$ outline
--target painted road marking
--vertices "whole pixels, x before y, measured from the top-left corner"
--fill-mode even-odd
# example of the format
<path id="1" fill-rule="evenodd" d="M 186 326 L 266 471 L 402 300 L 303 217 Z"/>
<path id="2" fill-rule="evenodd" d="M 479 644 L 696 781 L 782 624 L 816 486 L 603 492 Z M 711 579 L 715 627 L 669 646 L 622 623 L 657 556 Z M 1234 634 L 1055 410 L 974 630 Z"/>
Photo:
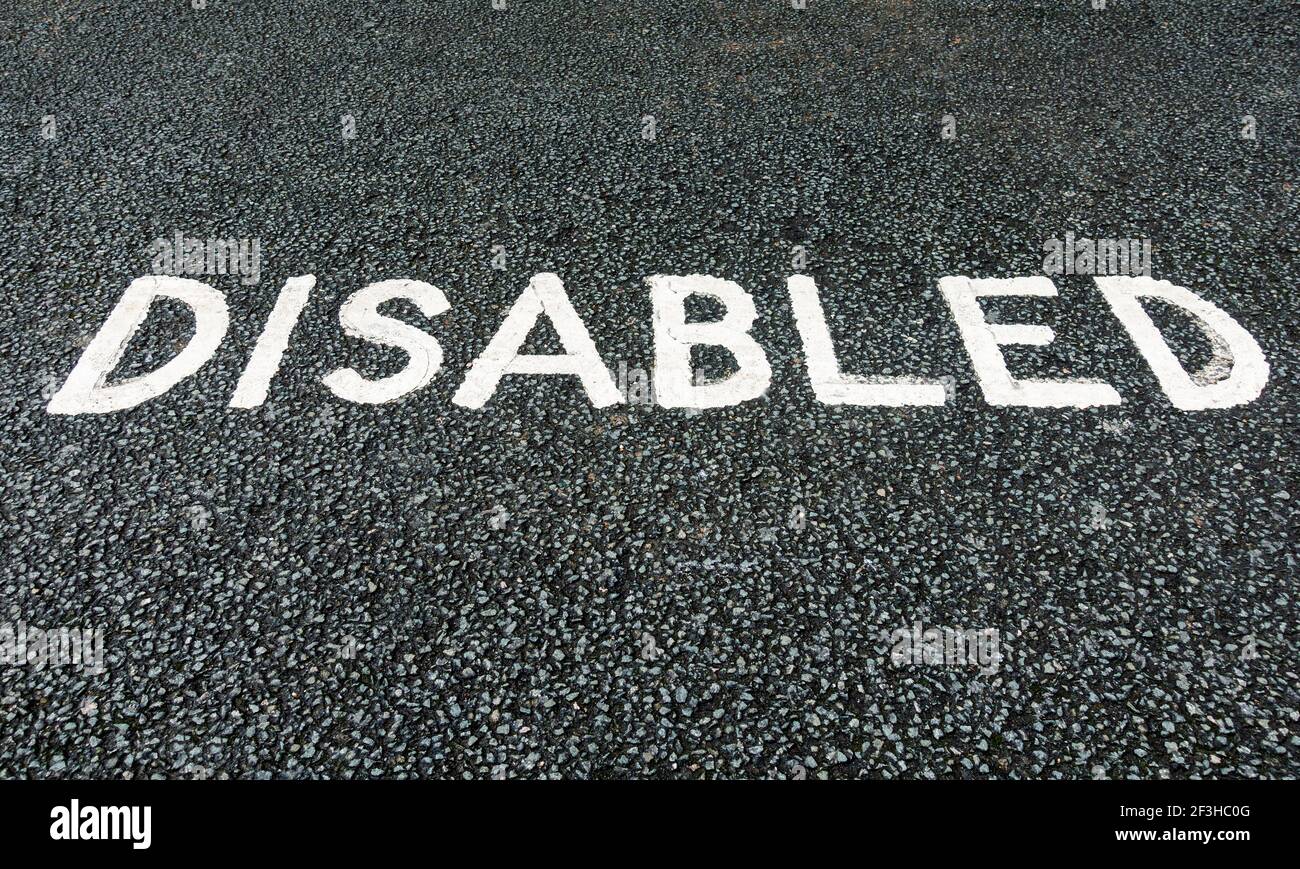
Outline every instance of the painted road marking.
<path id="1" fill-rule="evenodd" d="M 212 357 L 227 333 L 229 316 L 223 293 L 194 279 L 149 275 L 133 281 L 47 407 L 49 414 L 93 414 L 128 409 L 161 395 L 197 371 Z M 1256 340 L 1226 312 L 1188 289 L 1144 276 L 1097 276 L 1095 284 L 1150 366 L 1171 403 L 1182 411 L 1227 408 L 1255 401 L 1268 383 L 1269 366 Z M 655 404 L 669 408 L 702 409 L 736 405 L 766 395 L 773 372 L 765 351 L 749 332 L 758 313 L 752 296 L 735 282 L 694 273 L 686 276 L 656 275 L 647 278 L 653 314 Z M 539 272 L 529 282 L 482 353 L 473 362 L 451 402 L 468 409 L 483 409 L 506 374 L 577 376 L 595 408 L 627 401 L 602 359 L 557 274 Z M 1056 338 L 1053 330 L 1041 324 L 990 324 L 978 301 L 991 296 L 1057 297 L 1057 287 L 1045 276 L 980 279 L 948 275 L 938 280 L 985 398 L 989 405 L 1079 409 L 1117 405 L 1123 400 L 1111 385 L 1094 379 L 1017 379 L 1010 374 L 1000 348 L 1012 344 L 1046 346 Z M 328 373 L 322 381 L 340 399 L 363 404 L 390 403 L 426 387 L 441 369 L 444 354 L 438 341 L 427 332 L 377 312 L 381 303 L 407 299 L 430 319 L 452 307 L 441 289 L 424 282 L 399 278 L 371 284 L 352 294 L 339 309 L 339 323 L 349 336 L 405 351 L 409 362 L 399 373 L 371 381 L 348 367 Z M 948 396 L 942 378 L 850 376 L 840 371 L 815 281 L 797 274 L 787 279 L 795 321 L 803 346 L 808 376 L 819 403 L 859 406 L 944 406 Z M 288 279 L 231 398 L 231 407 L 252 408 L 262 405 L 316 280 L 311 274 Z M 195 334 L 175 358 L 150 373 L 112 384 L 107 381 L 159 296 L 187 304 L 195 317 Z M 1143 298 L 1159 299 L 1190 315 L 1215 348 L 1211 365 L 1191 375 L 1185 370 L 1140 303 Z M 691 349 L 698 344 L 725 348 L 734 358 L 737 370 L 721 380 L 699 383 L 691 363 Z M 521 354 L 521 348 L 543 314 L 554 327 L 565 352 L 557 354 Z M 723 305 L 723 317 L 709 322 L 686 322 L 686 300 L 693 295 L 709 296 Z"/>

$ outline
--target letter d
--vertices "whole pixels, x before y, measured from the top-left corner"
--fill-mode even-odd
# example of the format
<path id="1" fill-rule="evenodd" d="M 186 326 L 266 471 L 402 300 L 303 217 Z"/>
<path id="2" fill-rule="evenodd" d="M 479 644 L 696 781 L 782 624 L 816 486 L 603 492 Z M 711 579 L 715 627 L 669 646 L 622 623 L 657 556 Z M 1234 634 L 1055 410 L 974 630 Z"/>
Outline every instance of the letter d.
<path id="1" fill-rule="evenodd" d="M 163 394 L 180 381 L 193 374 L 209 360 L 224 338 L 229 324 L 228 309 L 222 292 L 198 281 L 170 276 L 145 276 L 133 281 L 79 360 L 62 387 L 49 403 L 47 413 L 58 414 L 105 413 L 130 408 Z M 106 384 L 107 377 L 117 366 L 129 342 L 146 319 L 154 299 L 161 296 L 177 299 L 190 307 L 195 316 L 195 333 L 185 348 L 165 365 L 149 373 L 110 385 Z"/>
<path id="2" fill-rule="evenodd" d="M 1258 344 L 1251 335 L 1228 314 L 1185 288 L 1147 277 L 1096 277 L 1094 281 L 1113 311 L 1149 364 L 1171 402 L 1178 409 L 1187 411 L 1226 408 L 1251 402 L 1260 396 L 1269 378 L 1269 366 Z M 1230 361 L 1232 366 L 1227 377 L 1211 380 L 1206 372 L 1188 375 L 1139 301 L 1143 298 L 1154 298 L 1173 305 L 1191 316 L 1214 348 L 1217 368 Z"/>

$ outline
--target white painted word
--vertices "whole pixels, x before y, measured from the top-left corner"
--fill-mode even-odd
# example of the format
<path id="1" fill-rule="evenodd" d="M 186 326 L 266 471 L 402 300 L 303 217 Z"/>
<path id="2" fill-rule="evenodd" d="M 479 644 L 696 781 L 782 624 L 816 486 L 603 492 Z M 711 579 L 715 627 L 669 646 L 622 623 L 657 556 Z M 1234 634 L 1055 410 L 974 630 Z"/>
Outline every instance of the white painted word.
<path id="1" fill-rule="evenodd" d="M 52 414 L 104 413 L 131 408 L 161 395 L 196 372 L 215 354 L 230 325 L 225 295 L 205 283 L 178 277 L 146 276 L 133 281 L 46 408 Z M 766 396 L 773 376 L 767 354 L 750 332 L 757 315 L 753 297 L 736 283 L 705 275 L 648 277 L 655 360 L 651 384 L 636 384 L 636 400 L 691 412 L 734 405 Z M 1150 366 L 1171 402 L 1181 410 L 1226 408 L 1256 400 L 1268 381 L 1269 366 L 1254 338 L 1224 311 L 1187 289 L 1143 276 L 1094 277 L 1095 284 Z M 540 272 L 531 279 L 450 400 L 469 410 L 485 407 L 506 375 L 562 375 L 576 378 L 595 408 L 632 402 L 626 368 L 616 378 L 606 366 L 557 274 Z M 987 297 L 1057 297 L 1056 286 L 1044 276 L 978 279 L 950 275 L 937 283 L 956 323 L 986 402 L 996 406 L 1086 408 L 1121 404 L 1121 397 L 1108 383 L 1089 378 L 1014 378 L 1000 350 L 1005 345 L 1048 346 L 1056 336 L 1046 325 L 988 323 L 978 300 Z M 452 307 L 441 289 L 417 280 L 397 279 L 367 285 L 345 300 L 338 314 L 342 331 L 353 337 L 402 350 L 409 360 L 399 372 L 374 380 L 351 368 L 336 369 L 322 379 L 336 397 L 363 405 L 396 401 L 427 386 L 441 370 L 444 351 L 430 333 L 379 312 L 383 304 L 402 299 L 432 320 Z M 880 376 L 845 373 L 840 367 L 814 279 L 794 274 L 786 282 L 813 392 L 821 403 L 860 406 L 944 406 L 949 399 L 951 376 Z M 316 279 L 306 274 L 286 281 L 231 398 L 230 407 L 253 408 L 263 405 Z M 110 383 L 109 378 L 157 298 L 172 298 L 190 307 L 196 323 L 193 335 L 181 351 L 155 371 Z M 1214 347 L 1214 358 L 1204 370 L 1187 373 L 1142 306 L 1143 299 L 1158 299 L 1190 315 Z M 721 379 L 708 379 L 692 366 L 692 348 L 702 345 L 724 348 L 737 369 Z M 550 322 L 564 350 L 558 354 L 524 354 L 522 347 L 543 316 Z M 691 295 L 711 297 L 724 308 L 720 320 L 687 322 L 686 301 Z"/>

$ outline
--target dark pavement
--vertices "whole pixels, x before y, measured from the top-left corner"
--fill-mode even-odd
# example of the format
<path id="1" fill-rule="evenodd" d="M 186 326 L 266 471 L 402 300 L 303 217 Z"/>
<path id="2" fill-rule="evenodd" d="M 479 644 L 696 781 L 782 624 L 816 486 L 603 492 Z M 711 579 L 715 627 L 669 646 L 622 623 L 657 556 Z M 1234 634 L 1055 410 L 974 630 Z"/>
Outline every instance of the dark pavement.
<path id="1" fill-rule="evenodd" d="M 1300 326 L 1300 23 L 1290 2 L 940 2 L 579 2 L 373 2 L 18 2 L 0 13 L 0 621 L 43 627 L 102 627 L 106 668 L 0 666 L 0 775 L 7 777 L 1280 777 L 1300 774 L 1296 519 L 1297 331 Z M 1118 408 L 997 408 L 985 402 L 937 279 L 1041 275 L 1043 241 L 1066 234 L 1153 240 L 1154 272 L 1227 310 L 1261 344 L 1272 374 L 1258 401 L 1221 411 L 1177 411 L 1088 277 L 1056 277 L 1059 299 L 986 300 L 991 320 L 1051 324 L 1055 343 L 1005 351 L 1022 376 L 1104 378 L 1124 399 Z M 654 366 L 648 275 L 702 273 L 736 282 L 754 296 L 773 381 L 765 399 L 704 412 L 626 405 L 594 409 L 575 377 L 508 376 L 482 411 L 449 400 L 532 275 L 557 272 L 609 369 Z M 229 300 L 230 332 L 209 364 L 165 395 L 117 414 L 55 416 L 45 406 L 131 281 L 150 272 L 150 243 L 177 233 L 260 240 L 260 283 L 203 276 Z M 320 378 L 343 365 L 375 377 L 402 369 L 405 355 L 344 335 L 338 306 L 361 286 L 394 277 L 427 281 L 445 292 L 452 310 L 429 320 L 407 305 L 393 309 L 440 340 L 445 366 L 429 386 L 390 405 L 354 405 L 330 395 Z M 952 378 L 949 404 L 939 408 L 829 407 L 813 397 L 785 285 L 802 245 L 845 371 Z M 262 408 L 227 407 L 284 280 L 311 273 L 318 279 Z M 997 631 L 997 670 L 890 662 L 891 632 L 916 624 Z M 155 369 L 186 341 L 193 320 L 180 304 L 159 304 L 117 374 Z M 1156 321 L 1193 371 L 1211 357 L 1211 347 L 1177 311 L 1151 306 Z M 703 347 L 697 361 L 713 377 L 731 364 L 725 351 Z M 555 335 L 537 329 L 530 352 L 558 352 Z"/>

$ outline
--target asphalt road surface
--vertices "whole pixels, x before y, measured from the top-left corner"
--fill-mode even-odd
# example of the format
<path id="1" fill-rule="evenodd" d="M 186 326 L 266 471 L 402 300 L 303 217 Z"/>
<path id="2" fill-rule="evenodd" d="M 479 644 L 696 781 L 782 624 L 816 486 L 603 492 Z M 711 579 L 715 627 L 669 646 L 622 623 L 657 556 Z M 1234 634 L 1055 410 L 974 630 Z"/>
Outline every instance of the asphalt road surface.
<path id="1" fill-rule="evenodd" d="M 1271 777 L 1300 775 L 1296 520 L 1300 22 L 1286 0 L 1052 2 L 685 0 L 628 3 L 455 0 L 444 2 L 11 2 L 0 8 L 0 618 L 12 633 L 75 628 L 102 639 L 102 670 L 52 661 L 0 665 L 0 775 L 7 777 Z M 1105 379 L 1124 403 L 1092 408 L 996 407 L 987 402 L 937 280 L 1042 275 L 1044 240 L 1074 235 L 1152 240 L 1152 274 L 1211 300 L 1255 337 L 1272 370 L 1258 399 L 1221 410 L 1178 410 L 1088 276 L 1053 277 L 1060 297 L 985 299 L 990 321 L 1052 325 L 1054 343 L 1004 351 L 1019 377 Z M 557 273 L 608 370 L 654 368 L 649 275 L 711 274 L 752 293 L 772 383 L 763 398 L 703 411 L 624 403 L 596 408 L 575 376 L 509 375 L 479 411 L 450 400 L 532 276 Z M 56 415 L 46 407 L 132 280 L 152 274 L 152 243 L 177 235 L 258 241 L 259 277 L 197 276 L 226 297 L 230 330 L 209 363 L 163 395 L 117 413 Z M 400 300 L 384 310 L 439 339 L 444 367 L 426 387 L 386 405 L 341 401 L 321 381 L 342 366 L 373 379 L 401 371 L 407 355 L 344 333 L 339 305 L 362 286 L 401 277 L 443 290 L 451 310 L 431 318 Z M 944 407 L 826 405 L 813 396 L 785 279 L 798 271 L 815 279 L 843 371 L 947 378 Z M 286 279 L 317 277 L 263 405 L 232 409 L 229 400 Z M 187 345 L 195 320 L 182 303 L 158 302 L 113 377 L 149 373 Z M 917 626 L 975 632 L 989 647 L 981 660 L 898 660 L 892 650 Z M 1153 303 L 1150 314 L 1190 372 L 1216 357 L 1191 319 Z M 736 363 L 723 348 L 693 351 L 705 379 L 723 378 Z M 561 351 L 545 319 L 524 349 Z M 697 296 L 691 317 L 723 315 Z"/>

